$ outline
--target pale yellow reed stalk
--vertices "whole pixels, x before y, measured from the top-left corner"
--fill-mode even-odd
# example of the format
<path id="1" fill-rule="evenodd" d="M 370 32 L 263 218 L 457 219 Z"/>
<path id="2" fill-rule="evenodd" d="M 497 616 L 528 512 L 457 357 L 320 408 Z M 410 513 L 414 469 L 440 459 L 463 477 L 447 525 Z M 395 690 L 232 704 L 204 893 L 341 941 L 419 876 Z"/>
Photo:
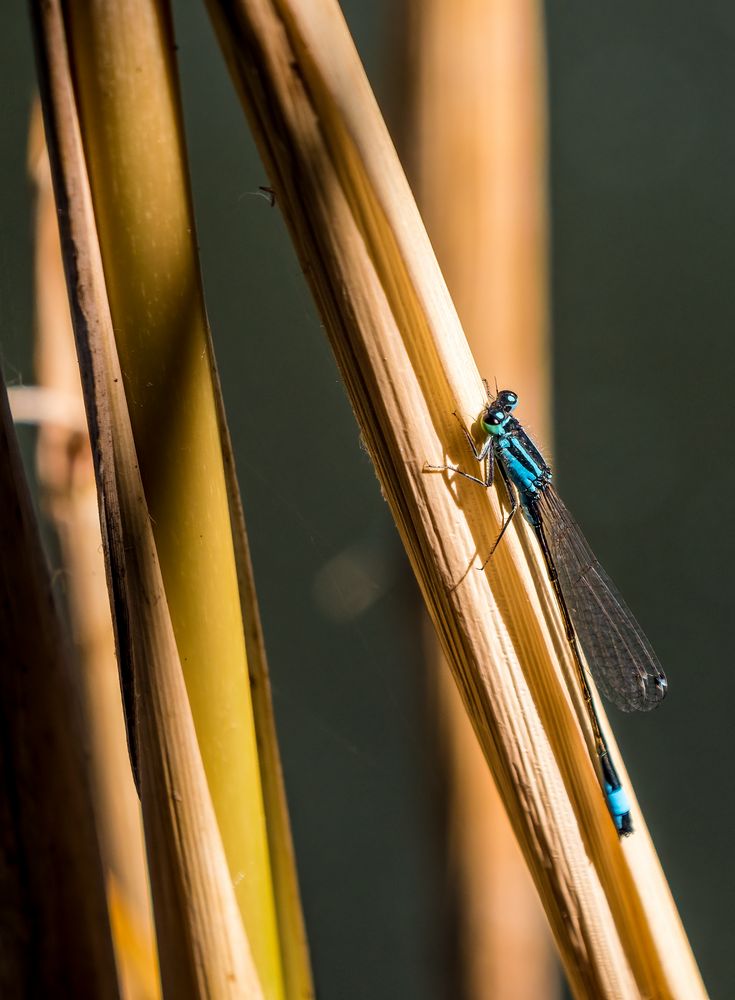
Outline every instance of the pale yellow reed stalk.
<path id="1" fill-rule="evenodd" d="M 108 295 L 145 496 L 150 512 L 165 590 L 208 783 L 235 890 L 264 989 L 270 1000 L 282 998 L 283 982 L 267 834 L 215 390 L 210 340 L 202 294 L 174 61 L 174 43 L 167 0 L 65 0 L 64 13 L 81 130 Z"/>
<path id="2" fill-rule="evenodd" d="M 139 468 L 113 332 L 102 261 L 69 62 L 64 20 L 60 4 L 52 1 L 33 6 L 42 97 L 57 200 L 73 318 L 86 387 L 86 403 L 100 489 L 104 544 L 107 548 L 120 655 L 132 661 L 136 700 L 136 738 L 144 820 L 152 883 L 158 943 L 164 994 L 175 998 L 212 997 L 261 998 L 263 994 L 242 923 L 200 755 Z"/>
<path id="3" fill-rule="evenodd" d="M 475 570 L 496 537 L 500 522 L 497 498 L 469 484 L 425 473 L 426 462 L 467 462 L 466 444 L 452 414 L 478 415 L 485 401 L 484 391 L 409 190 L 337 6 L 329 0 L 209 0 L 216 27 L 283 212 L 319 306 L 357 416 L 438 633 L 541 896 L 573 990 L 579 997 L 702 997 L 703 986 L 634 796 L 637 833 L 623 844 L 617 838 L 593 767 L 591 746 L 553 596 L 526 528 L 521 522 L 483 574 Z"/>

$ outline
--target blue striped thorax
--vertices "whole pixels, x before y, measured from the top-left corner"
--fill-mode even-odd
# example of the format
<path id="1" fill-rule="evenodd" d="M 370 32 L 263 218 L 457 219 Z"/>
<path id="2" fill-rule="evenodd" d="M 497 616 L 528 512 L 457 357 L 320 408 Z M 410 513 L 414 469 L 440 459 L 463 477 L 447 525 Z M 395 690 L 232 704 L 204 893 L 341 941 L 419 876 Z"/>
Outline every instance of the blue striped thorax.
<path id="1" fill-rule="evenodd" d="M 504 389 L 483 413 L 481 420 L 484 429 L 494 440 L 494 455 L 501 464 L 514 485 L 518 489 L 523 507 L 527 509 L 527 501 L 541 494 L 552 479 L 551 471 L 541 456 L 538 450 L 519 423 L 511 414 L 518 398 L 515 393 Z"/>

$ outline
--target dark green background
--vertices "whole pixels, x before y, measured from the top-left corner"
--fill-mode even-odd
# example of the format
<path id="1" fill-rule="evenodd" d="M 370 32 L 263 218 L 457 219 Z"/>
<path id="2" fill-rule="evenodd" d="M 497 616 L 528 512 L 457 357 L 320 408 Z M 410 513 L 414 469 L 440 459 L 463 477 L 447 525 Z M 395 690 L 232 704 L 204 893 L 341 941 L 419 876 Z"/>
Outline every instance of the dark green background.
<path id="1" fill-rule="evenodd" d="M 569 1 L 547 6 L 551 113 L 552 282 L 555 372 L 555 462 L 562 490 L 601 558 L 638 614 L 669 674 L 671 694 L 662 710 L 647 718 L 610 713 L 704 978 L 714 998 L 735 996 L 732 905 L 735 883 L 730 847 L 735 813 L 729 742 L 735 687 L 732 652 L 735 479 L 732 462 L 735 289 L 730 275 L 735 228 L 735 8 L 725 2 L 591 5 Z M 440 858 L 432 793 L 422 769 L 431 739 L 422 722 L 420 653 L 416 646 L 417 607 L 412 581 L 279 213 L 256 192 L 266 182 L 200 4 L 175 4 L 187 130 L 207 299 L 247 513 L 272 672 L 278 722 L 318 991 L 322 1000 L 444 998 Z M 3 156 L 0 160 L 0 347 L 8 382 L 34 381 L 30 365 L 31 247 L 25 149 L 33 70 L 28 23 L 23 5 L 0 7 L 0 81 Z M 401 105 L 398 30 L 393 4 L 350 1 L 345 12 L 387 118 Z M 317 580 L 341 552 L 362 564 L 374 602 L 356 618 L 336 620 L 320 609 Z M 338 478 L 337 507 L 324 478 Z"/>

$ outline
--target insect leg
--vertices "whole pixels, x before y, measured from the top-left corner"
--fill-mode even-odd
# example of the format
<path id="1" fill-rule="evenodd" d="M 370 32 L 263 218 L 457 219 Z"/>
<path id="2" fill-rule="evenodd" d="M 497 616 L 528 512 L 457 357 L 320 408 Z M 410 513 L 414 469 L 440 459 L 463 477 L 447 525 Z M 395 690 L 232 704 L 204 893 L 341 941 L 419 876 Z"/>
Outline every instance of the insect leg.
<path id="1" fill-rule="evenodd" d="M 507 518 L 502 525 L 500 532 L 488 556 L 480 568 L 481 571 L 486 567 L 496 550 L 504 534 L 511 522 L 519 507 L 519 503 L 517 491 L 511 481 L 509 476 L 502 463 L 498 461 L 498 466 L 511 506 L 511 510 Z"/>
<path id="2" fill-rule="evenodd" d="M 424 471 L 438 472 L 451 471 L 487 489 L 493 485 L 494 479 L 494 446 L 493 438 L 489 436 L 480 449 L 478 450 L 471 435 L 455 412 L 455 414 L 476 460 L 480 463 L 487 461 L 486 475 L 484 479 L 470 474 L 454 466 L 448 465 L 437 466 L 426 463 L 424 467 Z"/>

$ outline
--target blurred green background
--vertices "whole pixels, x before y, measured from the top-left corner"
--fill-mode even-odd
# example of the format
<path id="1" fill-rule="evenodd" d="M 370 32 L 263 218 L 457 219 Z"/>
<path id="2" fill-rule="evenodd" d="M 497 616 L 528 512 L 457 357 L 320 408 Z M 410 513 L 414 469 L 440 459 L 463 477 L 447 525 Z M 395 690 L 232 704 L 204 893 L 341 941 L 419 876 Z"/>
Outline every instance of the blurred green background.
<path id="1" fill-rule="evenodd" d="M 735 8 L 727 3 L 646 5 L 624 2 L 602 8 L 573 1 L 546 7 L 550 96 L 550 173 L 555 431 L 553 453 L 561 489 L 601 559 L 638 615 L 668 672 L 671 691 L 663 710 L 644 718 L 608 711 L 711 996 L 735 997 L 735 952 L 732 947 L 735 870 L 730 857 L 735 797 L 728 745 L 734 701 L 732 568 L 735 563 L 732 380 L 735 369 L 735 285 L 730 275 L 735 235 Z M 205 289 L 246 509 L 273 679 L 275 704 L 319 998 L 446 998 L 440 885 L 442 876 L 433 789 L 423 770 L 432 737 L 423 720 L 418 597 L 280 215 L 257 190 L 266 181 L 201 4 L 174 4 Z M 34 75 L 29 27 L 23 6 L 0 7 L 0 83 L 3 143 L 0 260 L 0 346 L 5 377 L 10 384 L 31 383 L 31 229 L 24 154 Z M 401 106 L 398 23 L 394 4 L 351 1 L 342 5 L 389 124 Z M 338 506 L 330 505 L 324 477 L 339 480 Z"/>

